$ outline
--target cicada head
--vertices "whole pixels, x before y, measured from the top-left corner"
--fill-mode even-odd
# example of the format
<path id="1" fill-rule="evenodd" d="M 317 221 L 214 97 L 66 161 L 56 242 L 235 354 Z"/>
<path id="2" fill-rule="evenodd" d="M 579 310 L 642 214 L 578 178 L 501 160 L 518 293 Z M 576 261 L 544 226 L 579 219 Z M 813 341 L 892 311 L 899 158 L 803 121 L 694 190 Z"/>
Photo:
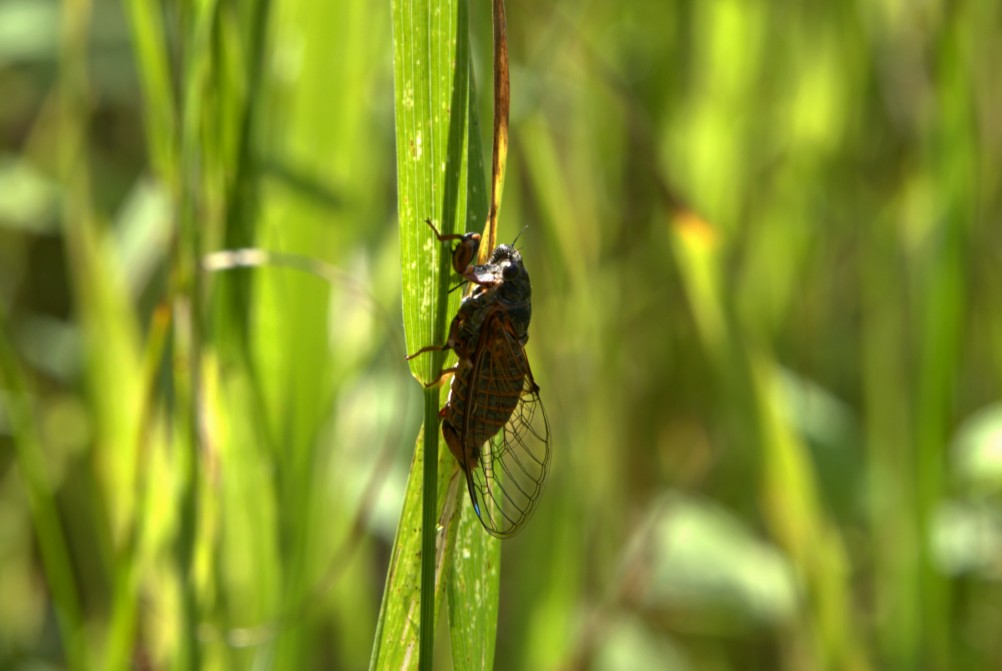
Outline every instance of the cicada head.
<path id="1" fill-rule="evenodd" d="M 481 234 L 470 232 L 461 236 L 452 251 L 452 265 L 457 274 L 464 276 L 471 265 L 473 265 L 478 253 L 481 239 Z"/>
<path id="2" fill-rule="evenodd" d="M 453 268 L 457 274 L 465 277 L 477 258 L 481 239 L 481 235 L 473 232 L 462 234 L 441 234 L 430 219 L 426 219 L 426 223 L 432 230 L 436 238 L 440 241 L 458 240 L 457 244 L 453 247 L 451 260 Z"/>
<path id="3" fill-rule="evenodd" d="M 527 339 L 527 334 L 531 313 L 531 286 L 530 279 L 519 252 L 512 247 L 502 244 L 497 247 L 493 253 L 491 263 L 498 267 L 502 281 L 497 290 L 499 305 L 506 309 L 512 325 L 519 335 L 519 339 L 524 346 Z"/>

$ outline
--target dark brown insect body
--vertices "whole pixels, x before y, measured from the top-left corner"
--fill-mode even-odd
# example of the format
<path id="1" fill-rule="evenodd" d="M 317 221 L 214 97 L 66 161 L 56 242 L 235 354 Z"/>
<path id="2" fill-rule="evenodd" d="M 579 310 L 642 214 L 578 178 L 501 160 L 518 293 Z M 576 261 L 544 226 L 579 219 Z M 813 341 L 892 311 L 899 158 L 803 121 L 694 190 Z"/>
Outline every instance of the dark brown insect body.
<path id="1" fill-rule="evenodd" d="M 549 427 L 524 350 L 531 313 L 531 285 L 519 252 L 507 245 L 499 245 L 485 265 L 470 265 L 459 273 L 475 285 L 473 292 L 465 298 L 451 324 L 447 344 L 422 348 L 415 354 L 434 349 L 454 349 L 460 359 L 454 368 L 444 372 L 454 374 L 448 400 L 441 412 L 443 437 L 465 473 L 471 500 L 484 527 L 495 536 L 508 536 L 517 532 L 532 513 L 544 483 L 549 457 Z M 461 246 L 454 250 L 453 261 L 455 267 Z"/>

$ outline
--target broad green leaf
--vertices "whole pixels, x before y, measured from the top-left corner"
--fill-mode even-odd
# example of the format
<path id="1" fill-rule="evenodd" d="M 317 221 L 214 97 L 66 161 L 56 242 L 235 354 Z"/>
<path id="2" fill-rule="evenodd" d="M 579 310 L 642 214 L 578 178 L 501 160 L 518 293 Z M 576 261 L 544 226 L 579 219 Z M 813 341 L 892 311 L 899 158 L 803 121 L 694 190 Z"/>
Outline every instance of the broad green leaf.
<path id="1" fill-rule="evenodd" d="M 465 5 L 453 0 L 395 0 L 392 5 L 398 206 L 402 270 L 404 327 L 408 351 L 445 342 L 447 323 L 458 308 L 460 293 L 448 291 L 454 283 L 447 246 L 437 240 L 426 222 L 429 218 L 443 234 L 459 231 L 466 215 L 468 113 L 470 64 Z M 412 373 L 424 383 L 433 380 L 442 368 L 443 358 L 438 352 L 417 357 L 410 362 Z"/>

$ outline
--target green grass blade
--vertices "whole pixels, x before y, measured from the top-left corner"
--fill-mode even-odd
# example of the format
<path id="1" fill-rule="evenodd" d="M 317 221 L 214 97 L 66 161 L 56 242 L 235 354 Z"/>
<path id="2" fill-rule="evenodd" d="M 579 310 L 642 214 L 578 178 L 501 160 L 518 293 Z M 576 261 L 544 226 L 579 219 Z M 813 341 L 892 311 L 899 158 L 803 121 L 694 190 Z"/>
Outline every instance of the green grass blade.
<path id="1" fill-rule="evenodd" d="M 46 456 L 31 407 L 28 390 L 20 363 L 8 339 L 9 330 L 5 313 L 0 309 L 0 404 L 0 411 L 7 416 L 12 432 L 18 470 L 26 491 L 41 559 L 52 595 L 55 615 L 65 652 L 67 669 L 87 669 L 91 661 L 83 625 L 83 616 L 77 582 L 74 574 L 71 557 L 47 469 Z"/>
<path id="2" fill-rule="evenodd" d="M 501 541 L 483 531 L 470 503 L 460 500 L 461 511 L 449 575 L 448 592 L 450 636 L 453 664 L 456 670 L 492 668 L 496 637 L 499 597 L 500 559 Z M 487 189 L 484 180 L 483 152 L 479 135 L 475 83 L 471 81 L 470 111 L 471 127 L 469 147 L 470 178 L 468 195 L 470 216 L 469 229 L 476 230 L 475 217 L 482 217 L 488 210 Z M 483 221 L 485 239 L 489 222 Z M 465 493 L 460 492 L 461 499 L 466 499 Z"/>
<path id="3" fill-rule="evenodd" d="M 143 89 L 145 127 L 151 162 L 157 175 L 165 180 L 172 189 L 177 188 L 176 154 L 177 119 L 175 114 L 176 104 L 171 86 L 170 58 L 164 36 L 163 16 L 154 4 L 138 0 L 128 0 L 125 4 L 132 31 L 132 41 L 140 76 L 139 83 Z"/>
<path id="4" fill-rule="evenodd" d="M 454 2 L 396 2 L 391 5 L 394 45 L 394 76 L 397 158 L 398 209 L 401 243 L 404 327 L 408 350 L 444 342 L 447 322 L 458 306 L 459 294 L 449 294 L 450 273 L 449 256 L 424 222 L 429 218 L 444 232 L 454 232 L 465 219 L 469 93 L 469 50 L 465 3 Z M 448 534 L 436 534 L 437 513 L 444 499 L 446 482 L 443 478 L 450 456 L 439 449 L 437 412 L 442 397 L 438 389 L 425 392 L 423 444 L 438 458 L 423 459 L 424 449 L 416 451 L 382 606 L 371 663 L 374 668 L 431 668 L 436 604 L 441 596 L 441 578 L 450 546 Z M 437 378 L 445 357 L 437 352 L 413 359 L 410 370 L 421 382 Z M 416 463 L 423 463 L 420 485 Z M 419 491 L 423 499 L 417 524 Z M 420 597 L 415 578 L 420 569 Z M 420 627 L 413 627 L 418 608 Z"/>
<path id="5" fill-rule="evenodd" d="M 420 628 L 419 624 L 420 588 L 422 573 L 422 505 L 424 488 L 421 465 L 424 459 L 424 439 L 419 437 L 412 462 L 403 508 L 392 555 L 369 669 L 413 669 L 418 667 Z M 440 450 L 436 466 L 438 475 L 436 508 L 447 508 L 446 514 L 452 515 L 456 505 L 463 503 L 459 496 L 466 488 L 460 487 L 454 460 L 447 450 Z M 440 603 L 442 576 L 448 564 L 445 554 L 452 546 L 452 525 L 446 523 L 441 533 L 437 552 L 433 553 L 435 569 L 433 573 L 436 596 L 436 607 Z M 437 396 L 433 391 L 428 396 Z M 456 484 L 449 488 L 450 481 Z"/>
<path id="6" fill-rule="evenodd" d="M 425 220 L 431 219 L 444 234 L 458 231 L 466 213 L 466 147 L 468 118 L 469 66 L 465 16 L 456 1 L 436 2 L 429 0 L 406 2 L 399 0 L 392 4 L 394 55 L 398 204 L 402 268 L 404 328 L 409 351 L 426 345 L 444 343 L 448 318 L 458 307 L 459 293 L 449 294 L 451 270 L 444 245 L 436 241 Z M 411 370 L 419 380 L 429 381 L 438 375 L 444 357 L 434 354 L 411 360 Z"/>
<path id="7" fill-rule="evenodd" d="M 461 500 L 461 512 L 452 559 L 448 591 L 450 634 L 454 670 L 493 669 L 499 600 L 500 556 L 501 541 L 484 532 L 471 505 Z"/>

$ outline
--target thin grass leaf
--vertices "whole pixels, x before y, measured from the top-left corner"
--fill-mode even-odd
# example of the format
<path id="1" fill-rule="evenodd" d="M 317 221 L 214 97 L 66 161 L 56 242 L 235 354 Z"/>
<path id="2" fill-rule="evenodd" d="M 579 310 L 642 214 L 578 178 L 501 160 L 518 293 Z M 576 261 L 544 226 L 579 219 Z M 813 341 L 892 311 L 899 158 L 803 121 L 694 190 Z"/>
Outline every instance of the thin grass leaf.
<path id="1" fill-rule="evenodd" d="M 459 293 L 449 293 L 451 278 L 449 259 L 425 222 L 429 219 L 445 234 L 458 231 L 466 215 L 466 193 L 469 74 L 469 56 L 465 4 L 428 0 L 413 2 L 393 2 L 394 59 L 398 201 L 402 270 L 404 327 L 409 352 L 430 344 L 444 343 L 448 318 L 458 309 Z M 443 363 L 441 354 L 434 353 L 411 360 L 411 370 L 420 381 L 427 382 L 437 377 Z"/>
<path id="2" fill-rule="evenodd" d="M 60 520 L 55 497 L 47 469 L 46 457 L 33 413 L 28 389 L 20 363 L 8 339 L 10 331 L 4 310 L 0 308 L 0 416 L 4 416 L 9 423 L 13 437 L 17 467 L 27 495 L 41 560 L 52 596 L 56 621 L 62 641 L 67 669 L 87 669 L 93 663 L 85 634 L 79 591 L 74 573 L 66 535 Z"/>
<path id="3" fill-rule="evenodd" d="M 493 668 L 499 600 L 500 557 L 501 541 L 484 532 L 472 506 L 460 499 L 461 512 L 456 536 L 448 587 L 450 637 L 454 670 L 458 671 Z"/>
<path id="4" fill-rule="evenodd" d="M 487 244 L 480 248 L 479 262 L 484 263 L 497 243 L 497 223 L 500 211 L 507 157 L 510 99 L 509 64 L 506 18 L 503 0 L 492 0 L 494 58 L 493 63 L 494 119 L 492 149 L 491 197 L 487 228 L 483 237 Z"/>
<path id="5" fill-rule="evenodd" d="M 420 607 L 422 523 L 423 482 L 421 465 L 424 459 L 424 438 L 419 437 L 412 462 L 403 508 L 392 555 L 369 669 L 418 669 L 420 625 L 419 617 Z M 437 462 L 438 474 L 436 505 L 438 509 L 447 508 L 446 514 L 451 519 L 456 506 L 463 503 L 459 496 L 465 491 L 459 485 L 458 471 L 452 466 L 455 462 L 447 450 L 440 450 Z M 440 604 L 442 577 L 448 563 L 444 553 L 452 547 L 451 530 L 455 525 L 446 523 L 439 534 L 440 541 L 434 554 L 434 577 L 436 613 Z"/>
<path id="6" fill-rule="evenodd" d="M 493 667 L 498 614 L 501 541 L 485 532 L 471 505 L 465 501 L 466 495 L 461 491 L 459 503 L 461 507 L 449 574 L 448 593 L 450 636 L 454 670 L 461 671 L 468 669 L 488 669 Z M 470 230 L 476 230 L 473 219 L 487 211 L 488 206 L 486 185 L 484 179 L 483 154 L 478 126 L 475 82 L 471 81 L 470 96 L 469 194 Z M 487 239 L 493 222 L 488 217 L 484 224 L 483 239 Z"/>
<path id="7" fill-rule="evenodd" d="M 176 106 L 171 85 L 170 60 L 164 35 L 163 16 L 155 5 L 139 0 L 129 0 L 125 3 L 132 30 L 132 42 L 140 74 L 139 82 L 143 90 L 145 128 L 151 159 L 155 172 L 173 188 L 177 187 L 176 152 L 177 118 L 175 112 Z"/>
<path id="8" fill-rule="evenodd" d="M 409 351 L 444 343 L 447 320 L 458 309 L 459 293 L 450 293 L 450 268 L 448 251 L 436 240 L 425 221 L 431 219 L 444 234 L 457 231 L 466 219 L 470 76 L 466 4 L 461 2 L 397 2 L 391 5 L 394 40 L 394 75 L 397 157 L 398 215 L 400 228 L 405 338 Z M 370 668 L 431 668 L 436 607 L 441 597 L 442 575 L 451 546 L 449 533 L 437 532 L 438 513 L 445 501 L 447 473 L 455 474 L 455 466 L 448 452 L 439 448 L 438 411 L 443 394 L 436 388 L 426 390 L 423 436 L 415 455 L 380 615 Z M 411 372 L 423 383 L 436 379 L 444 364 L 442 353 L 432 352 L 411 360 Z M 460 488 L 451 489 L 451 506 L 456 505 Z M 438 458 L 423 459 L 425 446 Z M 423 464 L 421 475 L 414 465 Z"/>

